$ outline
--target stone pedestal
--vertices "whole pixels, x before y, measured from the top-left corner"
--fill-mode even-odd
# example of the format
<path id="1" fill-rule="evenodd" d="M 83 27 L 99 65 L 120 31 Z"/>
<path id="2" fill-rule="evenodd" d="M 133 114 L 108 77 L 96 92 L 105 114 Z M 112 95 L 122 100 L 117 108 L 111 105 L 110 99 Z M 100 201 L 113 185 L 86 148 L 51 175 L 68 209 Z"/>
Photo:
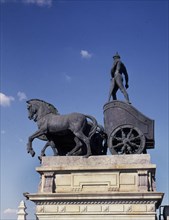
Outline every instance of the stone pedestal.
<path id="1" fill-rule="evenodd" d="M 27 194 L 28 199 L 36 203 L 36 215 L 38 220 L 105 220 L 144 220 L 156 220 L 156 210 L 161 203 L 163 197 L 163 193 L 156 192 L 155 179 L 155 174 L 156 166 L 150 162 L 150 155 L 139 154 L 141 155 L 97 156 L 92 156 L 86 159 L 79 156 L 43 157 L 41 166 L 36 169 L 41 175 L 41 180 L 36 194 Z"/>

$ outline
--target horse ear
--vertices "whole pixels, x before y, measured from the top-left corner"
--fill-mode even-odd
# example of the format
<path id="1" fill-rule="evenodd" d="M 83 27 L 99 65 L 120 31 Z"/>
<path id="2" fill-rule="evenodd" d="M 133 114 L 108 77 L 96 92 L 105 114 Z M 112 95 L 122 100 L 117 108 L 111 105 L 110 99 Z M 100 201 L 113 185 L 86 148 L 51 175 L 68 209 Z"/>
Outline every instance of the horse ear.
<path id="1" fill-rule="evenodd" d="M 28 100 L 27 102 L 26 100 L 27 106 L 28 109 L 31 105 Z"/>

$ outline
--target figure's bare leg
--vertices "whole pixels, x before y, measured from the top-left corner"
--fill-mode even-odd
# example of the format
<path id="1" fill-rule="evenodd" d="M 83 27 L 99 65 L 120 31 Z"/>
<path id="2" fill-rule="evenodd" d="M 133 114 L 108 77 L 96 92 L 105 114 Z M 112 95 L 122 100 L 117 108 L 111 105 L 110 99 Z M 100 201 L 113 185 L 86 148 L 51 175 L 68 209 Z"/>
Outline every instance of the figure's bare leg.
<path id="1" fill-rule="evenodd" d="M 130 103 L 128 94 L 123 84 L 123 82 L 121 74 L 118 74 L 120 75 L 116 78 L 116 82 L 120 90 L 123 94 L 128 104 L 129 103 Z"/>
<path id="2" fill-rule="evenodd" d="M 111 98 L 111 96 L 113 96 L 113 91 L 115 86 L 115 82 L 114 78 L 112 79 L 111 80 L 110 90 L 109 93 L 108 102 L 110 102 Z M 115 98 L 113 98 L 113 99 L 114 99 Z"/>
<path id="3" fill-rule="evenodd" d="M 115 83 L 115 86 L 112 92 L 112 94 L 113 100 L 117 100 L 117 94 L 116 96 L 118 89 L 118 87 Z"/>

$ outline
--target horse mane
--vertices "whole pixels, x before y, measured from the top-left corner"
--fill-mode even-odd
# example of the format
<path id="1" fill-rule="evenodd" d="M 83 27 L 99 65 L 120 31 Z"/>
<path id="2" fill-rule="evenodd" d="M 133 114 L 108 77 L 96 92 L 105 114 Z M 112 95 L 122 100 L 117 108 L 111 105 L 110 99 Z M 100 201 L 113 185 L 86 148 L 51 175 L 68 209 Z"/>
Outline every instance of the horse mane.
<path id="1" fill-rule="evenodd" d="M 29 103 L 29 102 L 34 101 L 38 102 L 43 103 L 46 105 L 47 105 L 48 109 L 52 112 L 50 113 L 58 114 L 59 114 L 59 113 L 56 107 L 53 105 L 45 101 L 38 99 L 31 99 L 26 102 Z"/>

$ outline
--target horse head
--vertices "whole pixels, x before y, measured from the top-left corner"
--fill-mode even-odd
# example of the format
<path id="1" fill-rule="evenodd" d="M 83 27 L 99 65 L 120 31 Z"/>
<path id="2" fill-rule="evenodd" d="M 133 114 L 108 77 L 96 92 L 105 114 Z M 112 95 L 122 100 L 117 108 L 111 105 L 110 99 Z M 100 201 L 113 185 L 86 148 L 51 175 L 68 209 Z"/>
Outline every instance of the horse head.
<path id="1" fill-rule="evenodd" d="M 37 111 L 38 109 L 36 105 L 30 100 L 31 101 L 27 101 L 28 116 L 28 117 L 30 120 L 34 119 L 32 120 L 36 121 L 37 115 Z"/>
<path id="2" fill-rule="evenodd" d="M 30 99 L 32 100 L 27 101 L 28 117 L 31 121 L 32 119 L 36 122 L 38 120 L 38 116 L 40 118 L 50 113 L 59 114 L 58 111 L 53 105 L 41 100 L 37 99 Z"/>

